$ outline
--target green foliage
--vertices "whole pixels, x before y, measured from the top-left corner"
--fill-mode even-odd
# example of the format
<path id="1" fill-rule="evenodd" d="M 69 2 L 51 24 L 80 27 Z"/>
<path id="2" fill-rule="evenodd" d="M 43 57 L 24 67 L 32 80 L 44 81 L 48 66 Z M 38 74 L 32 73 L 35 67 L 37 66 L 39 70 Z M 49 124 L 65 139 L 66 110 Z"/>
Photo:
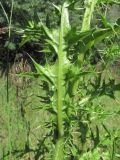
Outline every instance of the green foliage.
<path id="1" fill-rule="evenodd" d="M 108 59 L 110 63 L 112 61 L 113 62 L 118 58 L 120 57 L 120 46 L 119 48 L 118 44 L 114 44 L 110 46 L 108 47 L 110 48 L 106 48 L 103 52 L 105 59 Z"/>
<path id="2" fill-rule="evenodd" d="M 21 2 L 21 0 L 15 0 L 14 3 L 14 11 L 13 13 L 14 25 L 20 26 L 26 24 L 27 24 L 28 20 L 33 20 L 38 22 L 39 18 L 43 21 L 46 22 L 47 19 L 46 16 L 49 15 L 50 12 L 53 12 L 54 14 L 54 11 L 52 7 L 51 1 L 49 0 L 43 1 L 45 0 L 39 0 L 41 1 L 35 0 L 27 0 L 27 1 L 25 0 Z M 5 10 L 9 17 L 10 13 L 11 3 L 11 1 L 7 1 L 1 0 L 1 4 L 2 2 L 4 9 L 5 7 Z M 1 21 L 0 21 L 2 24 L 6 24 L 6 21 L 3 15 L 3 13 L 1 9 L 0 8 L 1 15 L 0 17 Z M 50 22 L 52 22 L 51 26 L 52 25 L 54 25 L 53 19 L 57 17 L 49 16 Z M 52 2 L 57 3 L 58 3 L 58 0 L 56 0 Z"/>
<path id="3" fill-rule="evenodd" d="M 102 3 L 111 4 L 120 4 L 119 0 L 98 0 L 98 3 Z"/>

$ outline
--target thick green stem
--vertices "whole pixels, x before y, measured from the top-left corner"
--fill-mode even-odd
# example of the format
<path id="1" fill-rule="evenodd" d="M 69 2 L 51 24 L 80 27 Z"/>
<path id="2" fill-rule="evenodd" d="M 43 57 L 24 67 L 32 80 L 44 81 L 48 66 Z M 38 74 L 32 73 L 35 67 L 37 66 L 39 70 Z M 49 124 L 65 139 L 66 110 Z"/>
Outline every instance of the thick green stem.
<path id="1" fill-rule="evenodd" d="M 65 82 L 64 73 L 66 65 L 70 64 L 69 63 L 66 56 L 65 45 L 65 41 L 64 37 L 68 31 L 70 27 L 69 22 L 69 16 L 68 12 L 67 3 L 64 3 L 62 7 L 61 8 L 61 21 L 59 31 L 59 42 L 58 53 L 57 70 L 57 84 L 56 82 L 57 90 L 57 115 L 58 133 L 58 137 L 55 150 L 54 159 L 55 160 L 63 160 L 64 158 L 64 130 L 63 113 L 63 103 L 65 88 Z"/>
<path id="2" fill-rule="evenodd" d="M 86 4 L 86 8 L 83 20 L 82 27 L 81 31 L 85 31 L 90 29 L 90 26 L 92 15 L 94 11 L 95 6 L 97 2 L 97 0 L 87 0 Z"/>
<path id="3" fill-rule="evenodd" d="M 63 45 L 64 39 L 63 41 L 64 29 L 64 24 L 63 26 L 64 22 L 63 19 L 64 19 L 62 14 L 61 15 L 61 24 L 59 34 L 59 44 L 58 55 L 57 72 L 57 78 L 58 76 L 57 81 L 57 116 L 58 132 L 58 137 L 55 150 L 54 159 L 55 160 L 63 160 L 64 154 L 63 156 L 64 140 L 64 136 L 63 119 L 63 115 L 62 111 L 63 103 L 63 99 L 64 83 L 63 66 L 64 65 L 63 61 L 64 57 Z M 62 7 L 62 13 L 63 13 L 64 11 L 64 7 Z"/>
<path id="4" fill-rule="evenodd" d="M 83 19 L 81 31 L 83 32 L 89 30 L 90 30 L 91 19 L 92 19 L 93 14 L 95 6 L 97 2 L 97 0 L 86 0 L 85 9 L 85 11 Z M 84 58 L 84 53 L 80 53 L 78 57 L 78 63 L 81 62 L 83 62 Z"/>
<path id="5" fill-rule="evenodd" d="M 64 30 L 63 26 L 64 28 L 63 23 L 64 23 L 63 20 L 63 13 L 61 16 L 61 23 L 59 35 L 59 43 L 58 58 L 58 73 L 57 88 L 57 103 L 58 119 L 58 138 L 62 138 L 64 134 L 63 125 L 62 111 L 63 101 L 63 93 L 64 87 L 63 89 L 64 85 L 63 87 L 64 82 L 63 69 L 63 56 L 64 58 L 63 53 L 63 34 Z M 62 11 L 64 8 L 63 6 Z"/>
<path id="6" fill-rule="evenodd" d="M 62 73 L 63 75 L 62 70 L 62 61 L 60 57 L 59 56 L 58 65 L 58 80 L 57 84 L 58 82 L 57 86 L 58 84 L 57 91 L 57 96 L 58 100 L 57 98 L 57 104 L 58 118 L 58 136 L 59 138 L 63 136 L 64 132 L 63 134 L 63 127 L 62 112 L 62 108 L 63 104 L 62 99 L 63 98 L 62 93 L 63 95 L 62 90 L 62 86 L 63 88 L 62 83 Z"/>
<path id="7" fill-rule="evenodd" d="M 63 150 L 64 146 L 64 140 L 65 139 L 62 138 L 58 139 L 55 150 L 54 158 L 52 159 L 57 160 L 63 160 L 64 158 Z"/>

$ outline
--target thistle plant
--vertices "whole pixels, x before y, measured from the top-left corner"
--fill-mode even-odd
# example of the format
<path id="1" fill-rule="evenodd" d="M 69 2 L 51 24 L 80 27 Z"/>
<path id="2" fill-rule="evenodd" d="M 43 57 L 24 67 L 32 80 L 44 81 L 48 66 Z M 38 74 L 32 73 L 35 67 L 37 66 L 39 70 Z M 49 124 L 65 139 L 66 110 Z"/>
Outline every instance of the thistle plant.
<path id="1" fill-rule="evenodd" d="M 117 33 L 120 31 L 120 20 L 117 21 L 112 27 L 108 26 L 107 28 L 90 28 L 91 20 L 93 15 L 94 9 L 97 3 L 97 0 L 90 0 L 86 1 L 85 6 L 85 11 L 82 26 L 80 31 L 70 25 L 69 16 L 69 10 L 74 10 L 74 7 L 78 0 L 70 0 L 65 2 L 60 6 L 53 5 L 60 19 L 60 25 L 56 28 L 50 29 L 41 22 L 37 26 L 32 23 L 24 32 L 23 38 L 22 45 L 33 38 L 40 39 L 44 43 L 44 47 L 42 51 L 46 56 L 55 55 L 56 59 L 52 64 L 46 60 L 46 64 L 43 66 L 38 63 L 29 55 L 36 69 L 36 73 L 32 72 L 28 73 L 21 73 L 21 76 L 40 77 L 40 79 L 47 83 L 49 87 L 49 92 L 51 93 L 49 107 L 46 107 L 46 110 L 51 111 L 51 112 L 55 118 L 55 125 L 57 132 L 57 137 L 55 140 L 55 145 L 54 160 L 62 160 L 68 157 L 64 151 L 66 143 L 70 143 L 67 141 L 69 133 L 71 136 L 71 126 L 75 125 L 74 118 L 80 125 L 80 119 L 84 118 L 84 115 L 82 118 L 83 111 L 86 110 L 89 112 L 89 105 L 95 98 L 100 96 L 104 94 L 108 95 L 109 93 L 105 91 L 105 86 L 109 91 L 109 89 L 113 83 L 113 81 L 108 82 L 107 84 L 103 83 L 101 85 L 101 72 L 97 72 L 94 67 L 91 67 L 90 62 L 86 61 L 86 57 L 89 50 L 97 44 L 103 41 L 105 38 Z M 74 155 L 73 151 L 71 150 L 72 154 Z"/>

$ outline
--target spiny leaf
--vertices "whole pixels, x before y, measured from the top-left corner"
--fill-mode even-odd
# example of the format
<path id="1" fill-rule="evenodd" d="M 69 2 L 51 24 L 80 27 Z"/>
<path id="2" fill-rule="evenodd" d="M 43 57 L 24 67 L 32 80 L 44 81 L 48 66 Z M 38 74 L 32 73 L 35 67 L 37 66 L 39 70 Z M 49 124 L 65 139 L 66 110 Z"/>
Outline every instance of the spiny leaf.
<path id="1" fill-rule="evenodd" d="M 48 39 L 46 41 L 49 45 L 50 43 L 50 47 L 51 45 L 57 54 L 58 52 L 58 46 L 56 45 L 57 44 L 52 41 Z"/>
<path id="2" fill-rule="evenodd" d="M 66 40 L 67 40 L 69 46 L 71 46 L 75 45 L 75 49 L 79 49 L 80 54 L 81 53 L 85 53 L 88 50 L 93 46 L 98 43 L 99 43 L 107 37 L 111 36 L 115 33 L 120 33 L 120 19 L 119 19 L 114 23 L 113 27 L 106 28 L 102 29 L 93 29 L 89 31 L 83 32 L 77 32 L 77 30 L 75 29 L 71 29 L 66 36 Z"/>
<path id="3" fill-rule="evenodd" d="M 78 0 L 66 0 L 65 3 L 66 3 L 66 7 L 69 7 L 69 9 L 74 9 L 74 5 L 78 2 L 80 1 Z"/>
<path id="4" fill-rule="evenodd" d="M 41 75 L 42 74 L 46 79 L 46 80 L 52 84 L 54 84 L 54 81 L 51 76 L 49 72 L 46 68 L 43 67 L 39 64 L 29 55 L 29 56 L 31 59 L 37 71 L 37 73 Z"/>
<path id="5" fill-rule="evenodd" d="M 67 91 L 70 96 L 71 96 L 75 95 L 78 89 L 79 83 L 79 79 L 84 76 L 91 75 L 95 75 L 99 73 L 97 72 L 87 71 L 85 72 L 81 72 L 77 74 L 74 74 L 74 73 L 71 75 L 69 75 L 68 86 L 68 91 Z"/>
<path id="6" fill-rule="evenodd" d="M 54 8 L 61 14 L 61 6 L 56 6 L 58 5 L 53 4 Z"/>
<path id="7" fill-rule="evenodd" d="M 17 74 L 18 76 L 23 77 L 34 78 L 38 78 L 36 77 L 42 76 L 40 74 L 32 72 L 24 72 L 26 73 L 21 73 Z"/>
<path id="8" fill-rule="evenodd" d="M 49 39 L 51 39 L 54 43 L 58 43 L 57 42 L 54 36 L 56 35 L 52 34 L 55 32 L 53 31 L 52 31 L 43 24 L 42 23 L 43 30 Z M 58 33 L 57 32 L 57 34 L 58 34 Z"/>
<path id="9" fill-rule="evenodd" d="M 67 4 L 66 1 L 63 5 L 62 10 L 62 16 L 61 14 L 62 22 L 64 24 L 61 24 L 65 27 L 63 27 L 64 31 L 65 36 L 66 35 L 70 29 L 71 28 L 69 20 L 69 13 Z"/>

